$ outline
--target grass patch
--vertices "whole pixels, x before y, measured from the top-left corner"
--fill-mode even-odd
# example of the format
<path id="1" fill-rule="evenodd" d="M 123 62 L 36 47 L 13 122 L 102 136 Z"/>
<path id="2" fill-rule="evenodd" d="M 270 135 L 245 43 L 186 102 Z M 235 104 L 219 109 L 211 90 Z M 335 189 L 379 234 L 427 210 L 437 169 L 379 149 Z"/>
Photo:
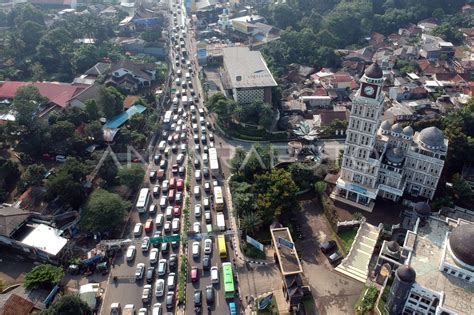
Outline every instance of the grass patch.
<path id="1" fill-rule="evenodd" d="M 265 253 L 262 252 L 256 248 L 249 244 L 244 244 L 246 245 L 242 245 L 242 251 L 245 256 L 249 258 L 260 259 L 266 259 L 266 257 Z"/>
<path id="2" fill-rule="evenodd" d="M 390 290 L 393 280 L 389 280 L 386 285 L 379 301 L 378 308 L 381 314 L 384 315 L 389 315 L 389 313 L 386 308 L 386 303 L 387 303 Z"/>
<path id="3" fill-rule="evenodd" d="M 362 293 L 357 302 L 355 307 L 356 315 L 362 315 L 369 314 L 374 307 L 378 296 L 378 290 L 373 284 L 372 286 L 366 287 L 366 288 Z"/>
<path id="4" fill-rule="evenodd" d="M 342 231 L 337 234 L 339 238 L 340 242 L 341 247 L 342 245 L 342 250 L 346 253 L 348 253 L 352 245 L 354 240 L 357 233 L 357 229 L 352 229 L 348 230 Z"/>
<path id="5" fill-rule="evenodd" d="M 178 297 L 180 304 L 184 303 L 186 294 L 186 281 L 187 273 L 186 275 L 187 265 L 187 258 L 184 254 L 181 257 L 181 263 L 179 276 L 178 293 Z"/>
<path id="6" fill-rule="evenodd" d="M 276 302 L 275 296 L 274 295 L 271 302 L 265 309 L 261 310 L 258 310 L 258 303 L 260 299 L 257 299 L 255 305 L 257 315 L 275 315 L 279 314 Z"/>

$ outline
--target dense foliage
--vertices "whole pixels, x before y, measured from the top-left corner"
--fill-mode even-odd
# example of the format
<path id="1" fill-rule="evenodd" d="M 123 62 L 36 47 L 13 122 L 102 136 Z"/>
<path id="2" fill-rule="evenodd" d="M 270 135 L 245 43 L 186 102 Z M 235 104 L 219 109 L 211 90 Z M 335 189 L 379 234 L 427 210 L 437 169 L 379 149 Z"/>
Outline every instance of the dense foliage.
<path id="1" fill-rule="evenodd" d="M 126 212 L 131 206 L 130 202 L 125 201 L 117 194 L 111 193 L 105 190 L 99 189 L 92 193 L 86 205 L 86 210 L 81 221 L 81 227 L 91 233 L 96 233 L 98 232 L 103 233 L 112 231 L 123 223 L 124 216 Z"/>
<path id="2" fill-rule="evenodd" d="M 48 264 L 43 264 L 33 268 L 32 270 L 25 275 L 25 280 L 24 284 L 25 288 L 30 289 L 42 288 L 47 289 L 52 289 L 54 285 L 58 284 L 62 280 L 64 273 L 62 267 L 58 267 Z"/>
<path id="3" fill-rule="evenodd" d="M 269 23 L 284 30 L 280 40 L 272 42 L 263 49 L 270 67 L 275 74 L 283 74 L 285 66 L 291 63 L 299 63 L 319 68 L 323 66 L 336 66 L 339 59 L 333 49 L 338 48 L 345 48 L 349 46 L 362 44 L 365 37 L 369 36 L 373 32 L 377 32 L 387 35 L 410 23 L 416 23 L 422 19 L 434 17 L 443 22 L 435 31 L 447 39 L 456 42 L 460 39 L 457 27 L 468 26 L 473 20 L 472 16 L 451 15 L 459 12 L 464 0 L 445 1 L 441 0 L 355 0 L 351 1 L 341 0 L 291 0 L 284 2 L 276 2 L 259 8 L 259 12 L 267 18 Z"/>
<path id="4" fill-rule="evenodd" d="M 76 295 L 68 294 L 69 295 L 64 295 L 59 298 L 47 309 L 44 310 L 39 314 L 44 315 L 91 315 L 92 311 L 89 306 Z"/>

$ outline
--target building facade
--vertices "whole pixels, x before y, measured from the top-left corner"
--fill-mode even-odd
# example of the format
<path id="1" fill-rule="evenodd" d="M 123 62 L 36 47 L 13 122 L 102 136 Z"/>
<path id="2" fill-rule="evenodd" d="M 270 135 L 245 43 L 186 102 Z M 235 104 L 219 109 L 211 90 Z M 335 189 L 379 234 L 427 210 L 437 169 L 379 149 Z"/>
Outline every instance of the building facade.
<path id="1" fill-rule="evenodd" d="M 429 199 L 433 198 L 444 164 L 448 146 L 448 141 L 444 137 L 442 131 L 435 127 L 429 127 L 419 132 L 415 132 L 409 125 L 403 129 L 399 123 L 393 124 L 386 120 L 381 123 L 381 116 L 386 98 L 382 91 L 383 79 L 382 69 L 375 62 L 365 72 L 361 80 L 361 85 L 354 98 L 349 121 L 340 175 L 335 190 L 331 196 L 335 199 L 352 205 L 366 211 L 372 211 L 377 196 L 396 201 L 405 193 Z"/>

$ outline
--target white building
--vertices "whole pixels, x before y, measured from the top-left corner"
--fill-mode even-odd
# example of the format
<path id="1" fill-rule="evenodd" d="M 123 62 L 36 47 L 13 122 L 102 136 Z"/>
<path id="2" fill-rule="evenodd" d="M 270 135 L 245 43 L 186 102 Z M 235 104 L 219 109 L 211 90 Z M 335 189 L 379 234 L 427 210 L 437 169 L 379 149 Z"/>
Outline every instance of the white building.
<path id="1" fill-rule="evenodd" d="M 232 97 L 237 102 L 241 104 L 248 104 L 258 100 L 271 104 L 272 102 L 272 90 L 277 84 L 268 68 L 266 63 L 262 55 L 259 51 L 251 51 L 247 46 L 237 46 L 233 47 L 227 47 L 223 48 L 223 58 L 225 71 L 221 75 L 223 86 L 226 91 L 227 95 Z"/>
<path id="2" fill-rule="evenodd" d="M 403 128 L 398 124 L 393 125 L 388 121 L 381 122 L 381 116 L 385 100 L 385 96 L 382 91 L 383 81 L 383 73 L 378 63 L 373 63 L 366 71 L 361 79 L 361 85 L 354 98 L 348 126 L 343 159 L 342 160 L 341 171 L 336 188 L 331 197 L 366 211 L 372 211 L 377 196 L 397 201 L 405 192 L 411 195 L 432 199 L 441 174 L 447 152 L 448 142 L 441 131 L 435 127 L 430 127 L 415 133 L 410 126 Z"/>

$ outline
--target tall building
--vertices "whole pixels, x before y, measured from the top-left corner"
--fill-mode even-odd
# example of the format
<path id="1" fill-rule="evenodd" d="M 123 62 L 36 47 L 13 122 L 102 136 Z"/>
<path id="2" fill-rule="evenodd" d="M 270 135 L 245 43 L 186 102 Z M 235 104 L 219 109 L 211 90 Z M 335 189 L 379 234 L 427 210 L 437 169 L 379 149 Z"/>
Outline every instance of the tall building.
<path id="1" fill-rule="evenodd" d="M 384 107 L 385 96 L 382 88 L 384 80 L 382 70 L 378 64 L 374 63 L 367 68 L 361 80 L 361 85 L 353 100 L 351 114 L 349 121 L 340 175 L 335 190 L 331 196 L 335 199 L 367 211 L 372 211 L 377 196 L 396 201 L 405 193 L 429 199 L 433 198 L 444 164 L 448 146 L 448 141 L 444 137 L 442 131 L 435 127 L 428 127 L 417 133 L 409 126 L 402 128 L 399 123 L 393 124 L 388 121 L 381 122 L 380 118 Z"/>

